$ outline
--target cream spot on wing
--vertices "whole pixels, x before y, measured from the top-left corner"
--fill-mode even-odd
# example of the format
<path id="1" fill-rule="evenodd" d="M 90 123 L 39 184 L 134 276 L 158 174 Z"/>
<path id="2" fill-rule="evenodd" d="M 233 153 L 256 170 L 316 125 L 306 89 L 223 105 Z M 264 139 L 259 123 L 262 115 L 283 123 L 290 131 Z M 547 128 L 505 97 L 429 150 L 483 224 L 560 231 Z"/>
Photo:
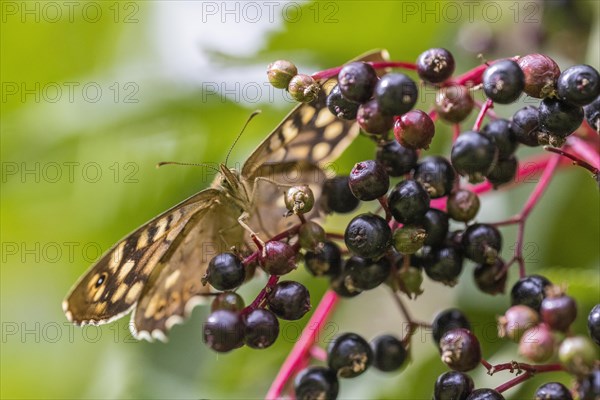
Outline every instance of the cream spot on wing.
<path id="1" fill-rule="evenodd" d="M 157 224 L 157 229 L 152 239 L 153 243 L 155 241 L 162 236 L 165 232 L 167 228 L 168 221 L 167 217 L 165 217 L 156 222 L 156 226 Z"/>
<path id="2" fill-rule="evenodd" d="M 292 120 L 288 120 L 283 124 L 282 129 L 282 134 L 285 139 L 286 144 L 288 142 L 297 135 L 299 130 L 298 126 L 296 126 Z"/>
<path id="3" fill-rule="evenodd" d="M 335 121 L 337 122 L 333 122 L 327 126 L 324 130 L 324 139 L 329 140 L 331 140 L 337 138 L 342 132 L 344 127 L 342 122 L 340 121 Z"/>
<path id="4" fill-rule="evenodd" d="M 128 288 L 126 285 L 122 284 L 120 285 L 119 285 L 117 289 L 111 297 L 110 301 L 114 304 L 118 302 L 124 295 Z"/>
<path id="5" fill-rule="evenodd" d="M 126 295 L 125 298 L 126 303 L 130 304 L 134 302 L 138 299 L 140 294 L 143 287 L 143 283 L 140 281 L 138 281 L 129 288 L 129 290 Z"/>
<path id="6" fill-rule="evenodd" d="M 307 106 L 302 108 L 302 114 L 301 116 L 302 124 L 305 125 L 312 119 L 316 111 L 313 107 L 309 107 Z"/>
<path id="7" fill-rule="evenodd" d="M 319 111 L 319 112 L 318 116 L 315 122 L 315 126 L 319 128 L 329 124 L 330 123 L 334 121 L 336 117 L 330 112 L 328 108 L 324 108 Z"/>
<path id="8" fill-rule="evenodd" d="M 117 268 L 120 264 L 123 256 L 124 249 L 126 242 L 125 240 L 120 243 L 117 246 L 113 252 L 109 257 L 108 267 L 111 271 L 115 272 Z"/>
<path id="9" fill-rule="evenodd" d="M 107 286 L 103 285 L 98 288 L 93 297 L 93 301 L 96 302 L 100 299 L 106 287 Z"/>
<path id="10" fill-rule="evenodd" d="M 142 231 L 137 241 L 136 246 L 136 250 L 139 250 L 147 246 L 149 237 L 148 236 L 148 232 L 149 231 L 145 230 L 143 231 Z"/>
<path id="11" fill-rule="evenodd" d="M 170 330 L 174 325 L 181 324 L 184 320 L 181 316 L 177 315 L 172 315 L 165 321 L 165 325 L 168 331 L 169 330 Z"/>
<path id="12" fill-rule="evenodd" d="M 165 287 L 168 289 L 175 284 L 180 274 L 180 270 L 176 270 L 170 274 L 165 280 Z"/>
<path id="13" fill-rule="evenodd" d="M 328 143 L 324 142 L 320 142 L 313 147 L 312 152 L 312 158 L 315 160 L 320 160 L 324 158 L 329 154 L 331 146 Z"/>
<path id="14" fill-rule="evenodd" d="M 135 265 L 135 261 L 131 259 L 128 259 L 122 266 L 119 271 L 118 276 L 119 282 L 123 282 L 125 278 L 130 272 L 134 266 Z"/>

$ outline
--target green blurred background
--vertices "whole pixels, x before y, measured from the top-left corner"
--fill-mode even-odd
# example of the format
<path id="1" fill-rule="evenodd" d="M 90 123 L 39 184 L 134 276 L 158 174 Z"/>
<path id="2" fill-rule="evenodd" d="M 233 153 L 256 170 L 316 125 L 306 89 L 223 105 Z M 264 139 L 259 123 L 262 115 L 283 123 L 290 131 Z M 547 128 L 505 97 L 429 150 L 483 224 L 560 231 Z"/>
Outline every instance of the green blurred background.
<path id="1" fill-rule="evenodd" d="M 278 57 L 293 60 L 304 73 L 339 65 L 370 48 L 388 48 L 394 60 L 412 61 L 428 47 L 446 47 L 454 53 L 459 73 L 479 64 L 478 52 L 489 59 L 533 52 L 547 52 L 563 68 L 579 62 L 599 67 L 599 7 L 597 1 L 405 2 L 386 1 L 252 2 L 169 1 L 25 2 L 2 1 L 1 50 L 2 111 L 1 124 L 2 193 L 1 198 L 1 398 L 259 398 L 264 395 L 308 316 L 295 323 L 282 323 L 282 335 L 273 347 L 261 352 L 245 348 L 222 356 L 208 350 L 201 341 L 201 325 L 208 311 L 199 306 L 188 323 L 173 329 L 169 344 L 137 342 L 130 337 L 127 317 L 105 327 L 70 327 L 61 311 L 61 301 L 73 283 L 100 254 L 128 232 L 165 209 L 208 185 L 213 178 L 193 167 L 154 168 L 158 161 L 221 162 L 251 110 L 262 108 L 263 114 L 252 122 L 229 159 L 239 164 L 293 105 L 282 93 L 265 84 L 264 66 Z M 561 170 L 530 218 L 526 231 L 527 270 L 545 274 L 553 281 L 567 283 L 581 310 L 574 330 L 584 333 L 586 313 L 600 300 L 598 188 L 583 169 Z M 493 320 L 509 305 L 507 296 L 487 296 L 473 289 L 472 264 L 466 264 L 460 284 L 453 290 L 425 281 L 426 293 L 410 305 L 416 318 L 429 321 L 436 312 L 453 304 L 462 308 L 473 321 L 486 355 L 493 363 L 516 359 L 516 345 L 497 340 Z M 356 379 L 342 382 L 340 398 L 430 399 L 435 377 L 445 369 L 426 331 L 416 336 L 409 367 L 393 375 L 370 371 Z M 403 322 L 386 289 L 380 288 L 340 303 L 327 333 L 353 331 L 370 338 L 382 332 L 402 334 Z M 485 195 L 479 221 L 497 221 L 517 213 L 535 184 L 525 183 L 511 190 Z M 355 161 L 373 157 L 373 145 L 360 137 L 339 163 L 347 172 Z M 531 398 L 534 387 L 551 378 L 569 382 L 565 374 L 545 374 L 506 393 L 508 399 Z M 326 281 L 311 279 L 301 268 L 290 276 L 309 286 L 314 307 L 326 288 Z M 425 154 L 448 154 L 449 130 L 439 123 L 433 147 Z M 509 378 L 507 373 L 488 378 L 480 368 L 472 374 L 478 386 L 493 387 Z M 504 258 L 510 258 L 515 231 L 505 227 Z M 240 291 L 249 302 L 264 282 L 258 279 Z M 508 118 L 519 104 L 496 108 L 497 113 Z M 343 230 L 342 218 L 329 223 L 331 230 Z M 521 159 L 540 150 L 519 149 Z M 431 92 L 421 105 L 425 109 L 433 97 Z M 517 279 L 512 269 L 508 285 Z"/>

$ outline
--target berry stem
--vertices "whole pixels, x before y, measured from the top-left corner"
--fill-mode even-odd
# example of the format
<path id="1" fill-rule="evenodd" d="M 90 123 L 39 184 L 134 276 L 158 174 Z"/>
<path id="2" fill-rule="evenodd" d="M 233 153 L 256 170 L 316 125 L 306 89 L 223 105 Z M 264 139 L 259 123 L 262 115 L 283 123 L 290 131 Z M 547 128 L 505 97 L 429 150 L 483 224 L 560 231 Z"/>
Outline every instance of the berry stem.
<path id="1" fill-rule="evenodd" d="M 529 372 L 527 372 L 522 375 L 516 377 L 502 384 L 495 388 L 497 392 L 501 393 L 525 381 L 531 377 L 533 376 L 533 374 Z"/>
<path id="2" fill-rule="evenodd" d="M 309 321 L 303 330 L 299 339 L 296 343 L 281 367 L 266 396 L 266 399 L 278 399 L 282 397 L 281 394 L 285 385 L 294 373 L 298 371 L 308 356 L 325 322 L 334 308 L 338 300 L 338 295 L 329 289 L 322 298 Z"/>
<path id="3" fill-rule="evenodd" d="M 278 282 L 280 276 L 271 275 L 267 283 L 263 289 L 259 293 L 252 303 L 243 309 L 241 313 L 244 314 L 252 310 L 262 307 L 262 304 L 265 300 L 267 296 Z"/>
<path id="4" fill-rule="evenodd" d="M 412 63 L 396 61 L 384 61 L 382 62 L 369 62 L 374 69 L 399 68 L 414 71 L 418 70 L 416 64 Z M 324 80 L 335 77 L 337 76 L 342 68 L 341 66 L 320 71 L 311 75 L 313 79 L 318 80 Z"/>
<path id="5" fill-rule="evenodd" d="M 576 156 L 572 154 L 566 152 L 558 148 L 548 146 L 544 146 L 544 150 L 554 153 L 559 154 L 563 156 L 572 160 L 573 161 L 573 165 L 577 165 L 586 169 L 590 171 L 592 174 L 597 175 L 599 170 Z"/>
<path id="6" fill-rule="evenodd" d="M 517 375 L 524 371 L 531 373 L 539 373 L 548 372 L 565 371 L 564 367 L 560 364 L 555 364 L 533 365 L 526 363 L 521 363 L 514 361 L 493 365 L 486 361 L 484 365 L 488 371 L 488 375 L 492 375 L 498 372 L 506 370 L 510 371 L 512 373 L 517 371 Z"/>
<path id="7" fill-rule="evenodd" d="M 567 144 L 574 153 L 582 159 L 593 166 L 596 170 L 600 169 L 600 149 L 594 148 L 587 142 L 578 137 L 574 136 L 570 136 L 567 140 Z"/>
<path id="8" fill-rule="evenodd" d="M 315 359 L 322 362 L 326 362 L 327 358 L 327 352 L 321 347 L 317 345 L 313 345 L 310 349 L 310 356 Z"/>
<path id="9" fill-rule="evenodd" d="M 482 105 L 479 113 L 473 127 L 473 130 L 477 132 L 480 130 L 484 119 L 489 110 L 493 108 L 493 102 L 491 99 L 487 99 L 483 105 Z"/>
<path id="10" fill-rule="evenodd" d="M 384 195 L 377 199 L 378 200 L 381 206 L 381 207 L 385 212 L 385 218 L 388 223 L 392 220 L 392 215 L 388 205 L 387 197 L 388 196 Z"/>
<path id="11" fill-rule="evenodd" d="M 482 64 L 468 71 L 463 74 L 458 76 L 453 80 L 447 82 L 447 85 L 458 84 L 462 85 L 469 84 L 474 86 L 479 84 L 482 82 L 482 78 L 483 72 L 487 69 L 488 65 Z"/>

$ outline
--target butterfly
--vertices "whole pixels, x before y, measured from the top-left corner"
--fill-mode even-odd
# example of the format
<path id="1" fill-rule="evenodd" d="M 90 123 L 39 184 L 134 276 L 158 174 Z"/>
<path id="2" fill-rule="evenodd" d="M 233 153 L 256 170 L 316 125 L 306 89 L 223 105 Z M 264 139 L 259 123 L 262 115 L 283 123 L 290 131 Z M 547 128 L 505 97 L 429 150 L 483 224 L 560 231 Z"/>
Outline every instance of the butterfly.
<path id="1" fill-rule="evenodd" d="M 204 301 L 204 294 L 210 292 L 210 287 L 202 285 L 201 280 L 212 257 L 235 246 L 238 251 L 247 253 L 253 251 L 248 232 L 238 221 L 243 215 L 259 236 L 269 238 L 292 225 L 291 218 L 283 218 L 285 210 L 281 185 L 308 184 L 318 199 L 325 174 L 321 166 L 339 155 L 358 134 L 358 127 L 354 122 L 337 119 L 326 107 L 326 96 L 335 83 L 335 78 L 321 83 L 323 89 L 314 101 L 296 106 L 253 152 L 239 171 L 227 168 L 223 163 L 219 168 L 220 173 L 210 187 L 201 191 L 154 218 L 125 237 L 105 253 L 76 283 L 63 302 L 63 309 L 68 320 L 78 325 L 109 323 L 132 311 L 130 327 L 133 336 L 138 339 L 166 341 L 169 329 L 187 319 L 194 307 Z M 382 61 L 387 59 L 387 51 L 381 50 L 368 53 L 356 59 L 366 61 Z M 313 217 L 320 211 L 315 207 Z"/>

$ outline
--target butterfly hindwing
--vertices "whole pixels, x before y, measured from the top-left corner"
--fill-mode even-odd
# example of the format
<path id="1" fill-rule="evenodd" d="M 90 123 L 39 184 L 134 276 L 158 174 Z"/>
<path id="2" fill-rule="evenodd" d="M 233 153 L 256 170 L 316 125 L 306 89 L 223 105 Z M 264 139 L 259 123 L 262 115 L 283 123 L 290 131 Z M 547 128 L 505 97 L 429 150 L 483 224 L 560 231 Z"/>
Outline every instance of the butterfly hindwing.
<path id="1" fill-rule="evenodd" d="M 210 200 L 221 192 L 214 189 L 208 189 L 193 196 L 160 215 L 138 229 L 119 242 L 105 254 L 86 272 L 74 286 L 63 303 L 64 312 L 69 320 L 79 325 L 105 323 L 117 318 L 130 311 L 140 297 L 150 275 L 160 258 L 172 248 L 174 242 L 191 218 L 209 204 Z"/>

